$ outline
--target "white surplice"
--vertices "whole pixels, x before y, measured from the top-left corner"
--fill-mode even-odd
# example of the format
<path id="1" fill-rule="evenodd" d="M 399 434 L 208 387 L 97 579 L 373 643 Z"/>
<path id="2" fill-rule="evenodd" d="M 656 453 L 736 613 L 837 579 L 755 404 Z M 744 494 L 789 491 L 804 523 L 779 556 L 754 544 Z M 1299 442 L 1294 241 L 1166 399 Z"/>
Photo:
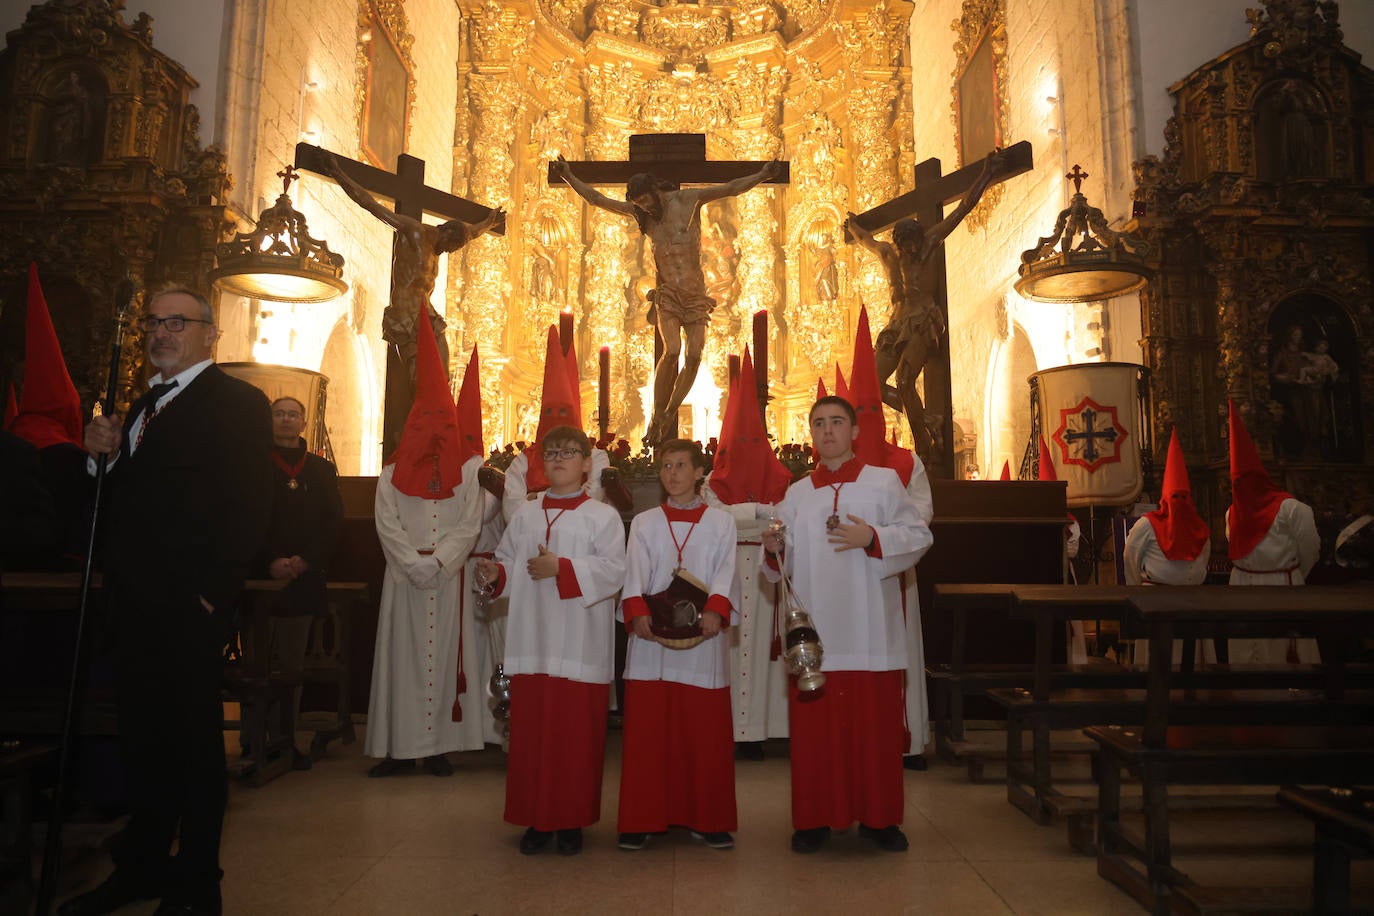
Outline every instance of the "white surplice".
<path id="1" fill-rule="evenodd" d="M 702 495 L 708 505 L 729 513 L 735 525 L 735 566 L 739 589 L 737 604 L 738 622 L 725 635 L 730 647 L 732 678 L 732 709 L 734 741 L 753 742 L 788 736 L 787 680 L 786 662 L 781 658 L 770 659 L 775 623 L 777 585 L 764 579 L 759 570 L 762 559 L 761 532 L 770 521 L 758 518 L 760 504 L 753 502 L 725 504 L 711 488 L 709 474 L 702 488 Z"/>
<path id="2" fill-rule="evenodd" d="M 387 563 L 380 602 L 365 746 L 367 756 L 409 759 L 482 748 L 481 699 L 471 684 L 461 700 L 462 722 L 452 722 L 452 707 L 457 691 L 459 620 L 466 560 L 477 538 L 480 522 L 479 489 L 475 473 L 465 472 L 452 497 L 437 500 L 404 495 L 391 484 L 394 466 L 385 466 L 379 476 L 374 508 L 376 529 Z M 415 588 L 406 576 L 405 567 L 419 558 L 422 551 L 430 552 L 443 565 L 431 588 Z M 465 667 L 470 682 L 477 670 L 477 646 L 470 615 L 463 620 Z"/>
<path id="3" fill-rule="evenodd" d="M 924 754 L 925 746 L 930 742 L 930 723 L 929 706 L 916 568 L 914 566 L 902 574 L 902 598 L 904 602 L 907 631 L 906 645 L 908 656 L 905 697 L 907 723 L 912 739 L 907 756 Z M 927 471 L 921 458 L 913 452 L 914 468 L 905 490 L 916 507 L 918 516 L 928 527 L 934 515 L 933 498 Z"/>
<path id="4" fill-rule="evenodd" d="M 617 510 L 593 499 L 586 499 L 574 508 L 559 506 L 570 501 L 546 494 L 524 504 L 510 520 L 495 553 L 505 573 L 502 593 L 510 599 L 506 630 L 505 669 L 507 675 L 540 674 L 588 683 L 610 683 L 613 675 L 615 610 L 625 571 L 625 540 L 623 523 Z M 525 566 L 543 544 L 554 554 L 567 560 L 579 595 L 560 597 L 560 586 L 569 594 L 569 582 L 564 575 L 535 581 L 529 575 Z"/>
<path id="5" fill-rule="evenodd" d="M 1320 539 L 1311 507 L 1293 498 L 1283 500 L 1267 533 L 1247 556 L 1234 561 L 1229 581 L 1231 585 L 1303 585 L 1319 557 Z M 1287 659 L 1288 639 L 1231 639 L 1228 644 L 1231 664 L 1283 664 Z M 1298 662 L 1306 664 L 1319 663 L 1319 654 L 1315 639 L 1297 639 Z M 1230 512 L 1226 512 L 1228 537 Z"/>
<path id="6" fill-rule="evenodd" d="M 725 598 L 731 606 L 726 623 L 735 626 L 739 616 L 733 612 L 738 600 L 735 578 L 735 525 L 728 513 L 707 506 L 699 522 L 674 521 L 671 532 L 662 505 L 635 515 L 631 523 L 626 552 L 626 570 L 622 595 L 626 599 L 654 594 L 667 589 L 679 564 L 675 542 L 682 546 L 681 567 L 706 586 L 707 596 Z M 725 630 L 689 649 L 674 649 L 630 635 L 624 676 L 625 680 L 658 680 L 708 689 L 720 689 L 731 685 L 729 646 Z M 624 621 L 623 605 L 616 618 Z"/>
<path id="7" fill-rule="evenodd" d="M 1211 549 L 1210 540 L 1203 543 L 1198 556 L 1191 560 L 1184 559 L 1172 560 L 1165 556 L 1159 544 L 1153 527 L 1146 518 L 1140 518 L 1132 526 L 1125 540 L 1122 556 L 1127 585 L 1147 584 L 1184 586 L 1201 584 L 1205 581 Z M 1215 663 L 1216 659 L 1212 639 L 1198 640 L 1196 662 Z M 1139 665 L 1148 665 L 1148 638 L 1134 640 L 1134 662 Z M 1173 664 L 1178 664 L 1181 657 L 1181 640 L 1175 640 L 1173 651 Z"/>
<path id="8" fill-rule="evenodd" d="M 880 671 L 905 669 L 909 662 L 906 626 L 901 612 L 902 573 L 912 568 L 933 543 L 932 533 L 894 471 L 884 467 L 863 466 L 854 481 L 841 484 L 837 493 L 831 485 L 816 486 L 812 476 L 792 484 L 779 508 L 780 519 L 787 525 L 785 567 L 799 597 L 811 615 L 824 646 L 823 671 Z M 847 515 L 859 517 L 876 531 L 881 556 L 871 556 L 863 549 L 836 551 L 827 539 L 826 520 L 834 513 L 847 523 Z M 765 576 L 776 578 L 765 564 Z"/>

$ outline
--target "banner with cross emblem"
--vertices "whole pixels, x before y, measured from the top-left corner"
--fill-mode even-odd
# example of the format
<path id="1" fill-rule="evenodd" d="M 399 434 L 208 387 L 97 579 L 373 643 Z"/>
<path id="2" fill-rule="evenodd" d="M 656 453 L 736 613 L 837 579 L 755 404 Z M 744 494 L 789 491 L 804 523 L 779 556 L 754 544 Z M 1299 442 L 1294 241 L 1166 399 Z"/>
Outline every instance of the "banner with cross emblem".
<path id="1" fill-rule="evenodd" d="M 1139 365 L 1122 363 L 1088 363 L 1045 370 L 1036 374 L 1042 427 L 1058 479 L 1066 481 L 1068 506 L 1126 506 L 1134 502 L 1142 488 Z"/>

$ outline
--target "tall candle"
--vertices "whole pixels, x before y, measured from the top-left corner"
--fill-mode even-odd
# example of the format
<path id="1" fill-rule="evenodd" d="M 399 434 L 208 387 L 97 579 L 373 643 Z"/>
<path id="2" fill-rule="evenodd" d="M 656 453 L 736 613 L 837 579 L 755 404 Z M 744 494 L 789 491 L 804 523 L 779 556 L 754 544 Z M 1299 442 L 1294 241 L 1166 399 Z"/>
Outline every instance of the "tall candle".
<path id="1" fill-rule="evenodd" d="M 753 363 L 760 411 L 766 425 L 766 407 L 768 395 L 768 333 L 767 322 L 768 314 L 766 310 L 760 310 L 753 315 Z"/>
<path id="2" fill-rule="evenodd" d="M 560 346 L 565 354 L 569 352 L 573 343 L 573 331 L 574 333 L 573 315 L 570 310 L 565 310 L 560 313 L 559 320 L 559 338 Z"/>
<path id="3" fill-rule="evenodd" d="M 598 402 L 598 431 L 600 440 L 605 440 L 608 434 L 609 426 L 609 395 L 610 373 L 610 350 L 609 346 L 602 346 L 599 351 Z"/>

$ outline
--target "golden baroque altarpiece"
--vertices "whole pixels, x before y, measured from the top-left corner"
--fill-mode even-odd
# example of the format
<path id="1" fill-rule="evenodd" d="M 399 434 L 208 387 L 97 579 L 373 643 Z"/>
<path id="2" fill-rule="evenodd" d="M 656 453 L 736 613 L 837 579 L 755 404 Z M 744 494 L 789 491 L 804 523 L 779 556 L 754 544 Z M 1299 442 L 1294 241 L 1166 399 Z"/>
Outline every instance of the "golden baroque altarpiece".
<path id="1" fill-rule="evenodd" d="M 0 121 L 0 217 L 6 228 L 0 255 L 0 386 L 23 360 L 25 283 L 29 261 L 36 263 L 70 374 L 87 408 L 104 392 L 114 323 L 114 288 L 127 271 L 140 292 L 172 281 L 198 287 L 214 265 L 214 246 L 228 225 L 223 204 L 231 187 L 222 150 L 199 145 L 199 113 L 187 100 L 196 83 L 181 65 L 155 49 L 151 20 L 145 13 L 126 25 L 118 4 L 100 0 L 33 6 L 0 55 L 0 97 L 9 100 Z M 142 375 L 140 332 L 134 327 L 125 339 L 117 405 L 123 410 Z"/>
<path id="2" fill-rule="evenodd" d="M 836 361 L 848 363 L 859 302 L 867 302 L 876 329 L 887 320 L 888 298 L 879 265 L 843 243 L 845 210 L 862 211 L 910 188 L 913 165 L 908 29 L 912 6 L 905 0 L 790 0 L 755 3 L 657 4 L 641 0 L 460 0 L 463 17 L 453 191 L 511 213 L 506 237 L 483 236 L 465 248 L 463 270 L 450 266 L 446 310 L 459 356 L 476 344 L 482 353 L 488 438 L 531 438 L 536 425 L 546 329 L 564 309 L 573 312 L 585 404 L 590 404 L 599 346 L 612 348 L 610 430 L 626 437 L 644 426 L 638 390 L 650 380 L 653 342 L 644 296 L 653 279 L 651 252 L 630 221 L 584 205 L 570 190 L 546 185 L 546 163 L 553 158 L 625 160 L 631 133 L 705 133 L 709 159 L 790 160 L 791 186 L 754 191 L 707 207 L 703 215 L 703 264 L 710 292 L 719 303 L 709 323 L 706 370 L 724 392 L 728 354 L 743 352 L 756 311 L 769 312 L 772 429 L 785 441 L 799 438 L 818 375 L 832 378 Z"/>
<path id="3" fill-rule="evenodd" d="M 1170 88 L 1176 110 L 1166 127 L 1165 155 L 1136 162 L 1135 229 L 1155 245 L 1157 278 L 1141 295 L 1145 358 L 1151 369 L 1157 466 L 1162 466 L 1171 426 L 1176 425 L 1189 460 L 1195 498 L 1219 539 L 1230 500 L 1226 424 L 1228 397 L 1237 405 L 1277 484 L 1313 505 L 1327 546 L 1350 518 L 1374 510 L 1374 426 L 1368 408 L 1374 401 L 1374 288 L 1370 287 L 1374 243 L 1374 75 L 1343 42 L 1335 4 L 1304 0 L 1268 0 L 1264 8 L 1247 11 L 1253 38 L 1203 65 Z"/>

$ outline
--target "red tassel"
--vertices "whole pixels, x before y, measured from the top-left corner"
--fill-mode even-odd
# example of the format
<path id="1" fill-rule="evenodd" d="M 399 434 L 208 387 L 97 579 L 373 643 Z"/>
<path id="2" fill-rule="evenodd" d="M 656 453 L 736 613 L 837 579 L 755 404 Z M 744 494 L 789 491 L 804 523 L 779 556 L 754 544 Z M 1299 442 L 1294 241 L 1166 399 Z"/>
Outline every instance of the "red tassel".
<path id="1" fill-rule="evenodd" d="M 903 736 L 903 755 L 912 753 L 912 732 L 904 723 Z"/>
<path id="2" fill-rule="evenodd" d="M 779 636 L 774 635 L 770 647 L 770 661 L 777 661 L 781 656 L 782 644 Z"/>
<path id="3" fill-rule="evenodd" d="M 451 721 L 455 723 L 459 723 L 463 721 L 463 717 L 460 700 L 456 699 L 452 706 L 451 717 Z"/>

